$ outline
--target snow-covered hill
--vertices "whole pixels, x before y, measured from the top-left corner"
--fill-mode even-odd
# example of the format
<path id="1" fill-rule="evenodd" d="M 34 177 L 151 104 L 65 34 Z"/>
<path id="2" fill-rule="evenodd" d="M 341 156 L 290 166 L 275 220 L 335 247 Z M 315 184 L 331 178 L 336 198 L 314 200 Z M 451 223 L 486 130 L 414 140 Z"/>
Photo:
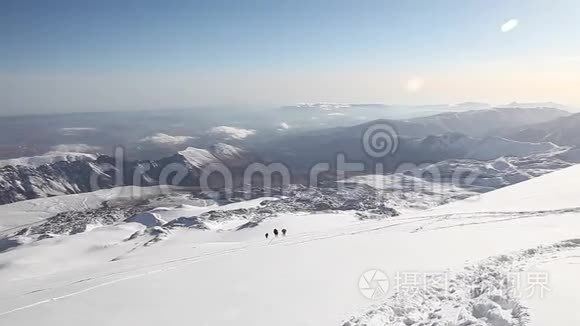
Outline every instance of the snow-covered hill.
<path id="1" fill-rule="evenodd" d="M 422 139 L 418 139 L 411 143 L 417 153 L 422 153 L 426 157 L 441 157 L 458 158 L 479 160 L 483 161 L 496 159 L 503 156 L 511 156 L 522 157 L 540 153 L 549 153 L 559 151 L 564 151 L 566 147 L 561 147 L 549 142 L 537 143 L 524 142 L 493 136 L 495 137 L 476 138 L 456 133 L 451 134 L 433 135 Z"/>
<path id="2" fill-rule="evenodd" d="M 235 146 L 223 143 L 218 143 L 211 146 L 207 149 L 203 149 L 191 147 L 177 153 L 182 156 L 195 168 L 201 169 L 212 163 L 222 163 L 229 166 L 240 166 L 248 163 L 250 157 L 250 153 Z"/>
<path id="3" fill-rule="evenodd" d="M 386 172 L 394 172 L 399 165 L 408 163 L 419 164 L 427 162 L 434 163 L 447 160 L 458 159 L 492 160 L 505 156 L 525 156 L 541 153 L 548 153 L 556 151 L 563 151 L 568 148 L 549 142 L 518 141 L 493 135 L 489 136 L 471 136 L 467 133 L 451 132 L 436 124 L 422 124 L 412 121 L 386 120 L 382 119 L 345 128 L 334 128 L 291 135 L 277 139 L 253 149 L 258 155 L 266 161 L 275 162 L 283 162 L 291 167 L 293 171 L 302 172 L 320 162 L 335 162 L 338 153 L 343 154 L 351 161 L 364 162 L 367 167 L 374 166 L 377 160 L 371 157 L 361 145 L 361 140 L 365 139 L 365 134 L 374 128 L 385 129 L 387 125 L 390 131 L 386 132 L 386 138 L 390 138 L 397 146 L 395 151 L 383 159 Z M 481 123 L 474 119 L 473 124 Z"/>
<path id="4" fill-rule="evenodd" d="M 551 107 L 533 106 L 512 107 L 493 108 L 460 112 L 447 112 L 431 116 L 416 118 L 408 120 L 410 122 L 423 124 L 433 126 L 438 126 L 448 132 L 458 132 L 474 136 L 484 136 L 493 135 L 494 129 L 504 129 L 533 124 L 546 122 L 567 116 L 571 113 Z"/>
<path id="5" fill-rule="evenodd" d="M 471 152 L 466 155 L 466 158 L 470 158 L 482 160 L 486 160 L 498 158 L 498 156 L 526 156 L 538 153 L 544 153 L 557 150 L 562 150 L 562 148 L 552 143 L 547 142 L 541 143 L 518 142 L 499 137 L 489 137 L 480 141 Z"/>
<path id="6" fill-rule="evenodd" d="M 577 275 L 579 266 L 558 262 L 575 262 L 580 244 L 580 191 L 575 182 L 580 176 L 580 165 L 569 168 L 476 197 L 425 211 L 379 220 L 361 220 L 353 212 L 329 213 L 286 213 L 249 228 L 222 228 L 221 233 L 193 228 L 148 228 L 140 223 L 125 223 L 95 228 L 88 232 L 42 240 L 0 254 L 0 323 L 8 325 L 77 325 L 114 325 L 129 324 L 148 325 L 193 323 L 199 325 L 429 325 L 540 325 L 538 321 L 572 325 L 580 322 L 573 309 L 579 298 L 576 282 L 563 287 Z M 551 272 L 548 286 L 555 286 L 544 298 L 518 298 L 500 290 L 504 278 L 517 272 L 522 275 L 537 270 Z M 448 275 L 448 283 L 416 285 L 416 291 L 403 292 L 397 277 L 406 273 L 413 275 Z M 368 289 L 377 290 L 386 283 L 371 283 L 368 288 L 362 280 L 379 270 L 390 281 L 385 294 L 368 299 Z M 287 228 L 286 237 L 263 237 L 274 228 Z"/>
<path id="7" fill-rule="evenodd" d="M 580 114 L 577 113 L 570 116 L 564 117 L 547 122 L 527 125 L 520 128 L 502 131 L 505 136 L 516 140 L 532 142 L 552 142 L 559 145 L 574 146 L 580 146 Z"/>
<path id="8" fill-rule="evenodd" d="M 94 157 L 90 154 L 60 154 L 0 161 L 0 204 L 12 203 L 23 200 L 88 192 L 97 190 L 95 184 L 91 181 L 94 176 L 98 176 L 98 188 L 103 189 L 119 186 L 154 186 L 167 183 L 177 186 L 192 186 L 198 184 L 198 179 L 201 169 L 211 163 L 219 163 L 232 168 L 240 168 L 258 159 L 250 153 L 232 145 L 217 143 L 205 149 L 190 147 L 171 156 L 156 160 L 144 161 L 127 160 L 123 162 L 123 169 L 122 173 L 116 168 L 120 164 L 113 157 L 105 156 Z M 169 176 L 163 171 L 166 166 L 170 169 L 178 167 L 186 174 L 175 183 L 162 179 Z M 141 169 L 148 165 L 150 169 Z"/>
<path id="9" fill-rule="evenodd" d="M 128 202 L 130 206 L 140 201 L 161 196 L 168 193 L 177 194 L 184 190 L 178 187 L 168 187 L 164 186 L 148 187 L 142 187 L 128 186 L 109 189 L 105 189 L 89 193 L 58 196 L 28 200 L 4 205 L 0 205 L 0 233 L 4 234 L 10 230 L 19 228 L 23 226 L 35 224 L 43 221 L 47 218 L 66 212 L 85 211 L 99 208 L 106 202 Z"/>
<path id="10" fill-rule="evenodd" d="M 17 166 L 38 167 L 42 165 L 48 164 L 52 164 L 58 162 L 67 162 L 82 161 L 91 162 L 97 160 L 97 155 L 93 154 L 82 153 L 66 152 L 51 152 L 40 156 L 24 157 L 12 159 L 0 160 L 0 167 L 9 166 Z"/>

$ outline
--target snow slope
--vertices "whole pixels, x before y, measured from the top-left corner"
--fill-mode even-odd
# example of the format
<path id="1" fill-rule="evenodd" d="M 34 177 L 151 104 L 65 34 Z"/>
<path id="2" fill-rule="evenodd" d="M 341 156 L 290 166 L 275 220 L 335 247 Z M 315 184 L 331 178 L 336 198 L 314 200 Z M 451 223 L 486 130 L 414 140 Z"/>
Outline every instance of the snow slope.
<path id="1" fill-rule="evenodd" d="M 514 212 L 527 211 L 553 210 L 580 207 L 580 203 L 578 195 L 580 191 L 577 186 L 577 181 L 580 176 L 580 165 L 576 165 L 571 167 L 551 173 L 542 177 L 534 178 L 524 182 L 500 189 L 459 202 L 452 203 L 432 209 L 424 214 L 443 213 L 458 213 L 486 212 L 497 210 Z"/>
<path id="2" fill-rule="evenodd" d="M 580 249 L 575 249 L 557 257 L 557 259 L 549 259 L 538 264 L 535 268 L 544 271 L 552 276 L 550 283 L 549 291 L 544 298 L 537 296 L 530 298 L 524 302 L 530 308 L 532 312 L 537 312 L 530 322 L 531 326 L 553 325 L 557 322 L 558 325 L 578 325 L 580 320 L 577 313 L 579 299 L 580 287 L 578 280 L 580 260 Z"/>
<path id="3" fill-rule="evenodd" d="M 372 220 L 360 221 L 351 214 L 287 214 L 277 219 L 270 219 L 252 228 L 215 232 L 192 229 L 173 229 L 164 241 L 151 243 L 147 235 L 135 238 L 130 236 L 145 227 L 136 223 L 121 223 L 66 237 L 47 239 L 0 254 L 0 324 L 5 325 L 123 325 L 193 324 L 198 325 L 403 325 L 469 325 L 520 325 L 549 320 L 548 325 L 579 324 L 580 318 L 570 309 L 580 298 L 573 288 L 561 286 L 578 274 L 579 266 L 559 262 L 558 257 L 569 257 L 561 262 L 572 260 L 579 241 L 560 242 L 580 238 L 580 191 L 574 181 L 580 177 L 580 166 L 573 167 L 482 195 L 475 199 L 450 204 L 426 211 L 378 221 Z M 524 270 L 532 265 L 558 271 L 551 280 L 558 295 L 544 298 L 542 302 L 521 302 L 506 296 L 493 296 L 484 291 L 477 298 L 470 293 L 470 280 L 478 280 L 481 290 L 497 285 L 498 278 L 513 269 Z M 437 294 L 433 287 L 412 295 L 394 295 L 395 275 L 406 272 L 424 273 L 452 270 L 454 293 L 448 296 Z M 359 288 L 361 276 L 370 270 L 382 270 L 391 282 L 386 296 L 371 300 L 362 295 Z M 275 227 L 289 229 L 287 237 L 264 239 L 264 233 Z M 530 311 L 519 309 L 521 303 L 530 305 Z M 550 309 L 538 309 L 545 303 Z"/>
<path id="4" fill-rule="evenodd" d="M 76 194 L 34 199 L 4 205 L 0 205 L 0 233 L 4 233 L 12 229 L 39 222 L 49 217 L 62 212 L 74 210 L 84 210 L 97 208 L 104 202 L 110 200 L 132 200 L 146 198 L 180 190 L 180 187 L 157 186 L 147 187 L 126 186 L 109 189 L 105 189 L 88 193 Z"/>

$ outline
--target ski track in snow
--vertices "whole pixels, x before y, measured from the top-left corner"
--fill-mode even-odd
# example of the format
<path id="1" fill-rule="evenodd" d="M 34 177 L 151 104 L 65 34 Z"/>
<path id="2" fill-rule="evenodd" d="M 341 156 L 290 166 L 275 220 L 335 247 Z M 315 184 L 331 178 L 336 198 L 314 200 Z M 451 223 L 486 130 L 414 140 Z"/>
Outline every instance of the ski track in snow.
<path id="1" fill-rule="evenodd" d="M 93 280 L 101 279 L 116 275 L 136 272 L 140 270 L 171 264 L 177 265 L 144 272 L 101 283 L 87 288 L 64 295 L 43 300 L 3 312 L 0 312 L 0 317 L 6 315 L 63 299 L 68 298 L 94 290 L 103 287 L 113 285 L 117 283 L 171 270 L 215 257 L 234 253 L 252 248 L 256 248 L 280 245 L 297 245 L 309 242 L 316 241 L 362 233 L 371 232 L 424 220 L 429 219 L 429 217 L 421 217 L 419 218 L 401 218 L 392 220 L 403 220 L 403 222 L 396 223 L 385 226 L 377 227 L 350 232 L 342 232 L 320 236 L 316 236 L 320 232 L 303 233 L 289 236 L 273 238 L 266 244 L 261 240 L 253 241 L 245 245 L 218 251 L 171 260 L 128 270 L 85 279 L 68 283 L 65 286 Z M 30 291 L 27 294 L 37 293 L 43 291 L 59 289 L 57 288 Z M 143 245 L 146 241 L 130 249 L 126 254 L 137 249 Z"/>
<path id="2" fill-rule="evenodd" d="M 311 232 L 273 238 L 266 243 L 262 240 L 250 241 L 241 246 L 166 261 L 130 269 L 70 282 L 60 287 L 28 291 L 25 295 L 63 288 L 71 285 L 84 283 L 126 274 L 132 274 L 93 285 L 80 290 L 42 300 L 6 311 L 0 313 L 0 317 L 16 312 L 70 298 L 107 286 L 112 286 L 118 283 L 172 270 L 216 257 L 232 254 L 245 250 L 256 249 L 279 245 L 290 246 L 340 237 L 380 231 L 386 229 L 416 223 L 421 223 L 418 227 L 409 232 L 424 232 L 441 229 L 487 223 L 497 223 L 517 219 L 540 217 L 556 214 L 576 213 L 580 212 L 580 206 L 565 209 L 515 212 L 503 212 L 499 211 L 432 215 L 410 217 L 392 218 L 385 220 L 386 225 L 369 227 L 356 224 L 333 233 Z M 420 317 L 433 321 L 443 318 L 441 312 L 443 308 L 432 308 L 436 306 L 444 306 L 456 301 L 442 300 L 438 299 L 431 302 L 441 289 L 430 289 L 416 297 L 411 298 L 403 296 L 397 297 L 383 306 L 374 309 L 359 317 L 354 317 L 344 323 L 344 326 L 382 325 L 400 322 L 404 325 L 411 322 Z M 502 320 L 497 323 L 478 324 L 473 319 L 473 315 L 462 311 L 459 317 L 465 319 L 465 324 L 433 324 L 438 325 L 490 325 L 494 326 L 525 325 L 524 320 L 520 323 L 506 323 Z M 441 226 L 434 226 L 440 223 L 467 219 L 491 219 L 486 221 L 479 221 Z M 469 294 L 463 293 L 461 308 L 475 305 L 473 298 L 469 299 Z M 117 256 L 120 258 L 143 246 L 147 241 L 141 242 L 124 254 Z M 505 272 L 505 264 L 498 264 L 490 267 L 495 273 L 499 267 Z M 483 305 L 491 310 L 496 309 L 496 304 Z M 508 305 L 514 309 L 520 305 L 511 301 Z M 526 255 L 514 258 L 515 263 L 519 260 Z M 510 269 L 513 269 L 514 261 L 510 260 Z M 458 307 L 443 307 L 449 311 Z M 496 257 L 486 263 L 499 261 Z M 580 245 L 580 240 L 575 240 L 575 245 Z M 489 278 L 492 272 L 483 276 Z M 403 309 L 402 305 L 412 307 Z M 484 310 L 481 314 L 491 313 Z M 462 275 L 465 279 L 471 275 Z M 460 280 L 454 280 L 459 284 Z"/>
<path id="3" fill-rule="evenodd" d="M 449 228 L 460 227 L 483 224 L 496 223 L 519 219 L 543 217 L 556 214 L 559 215 L 575 213 L 580 213 L 580 207 L 573 207 L 571 208 L 548 210 L 509 212 L 501 212 L 497 211 L 493 212 L 483 212 L 448 214 L 430 216 L 434 219 L 430 223 L 420 226 L 413 231 L 413 233 L 420 232 L 438 230 Z M 452 225 L 434 227 L 435 224 L 442 222 L 454 220 L 458 220 L 460 219 L 464 220 L 479 219 L 489 219 L 485 221 L 461 223 Z"/>

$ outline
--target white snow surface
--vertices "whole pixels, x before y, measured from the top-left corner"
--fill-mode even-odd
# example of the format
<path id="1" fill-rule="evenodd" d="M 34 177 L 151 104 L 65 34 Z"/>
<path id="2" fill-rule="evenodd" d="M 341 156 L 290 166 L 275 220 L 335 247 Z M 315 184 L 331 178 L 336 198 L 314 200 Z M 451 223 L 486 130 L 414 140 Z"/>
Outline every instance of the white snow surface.
<path id="1" fill-rule="evenodd" d="M 577 285 L 567 286 L 569 282 L 575 283 L 580 267 L 577 262 L 579 240 L 554 245 L 563 241 L 580 238 L 580 190 L 574 182 L 580 178 L 580 165 L 563 170 L 466 200 L 424 211 L 381 220 L 358 220 L 353 213 L 313 214 L 288 214 L 265 220 L 253 228 L 206 231 L 186 228 L 154 231 L 163 233 L 163 241 L 151 242 L 148 235 L 131 238 L 143 225 L 127 223 L 95 228 L 85 233 L 41 240 L 0 254 L 0 325 L 182 325 L 435 325 L 516 325 L 579 325 L 580 316 L 574 311 L 580 299 Z M 393 285 L 386 296 L 373 301 L 360 294 L 359 279 L 369 270 L 382 270 L 394 286 L 396 273 L 429 273 L 452 270 L 453 296 L 437 295 L 438 289 L 430 288 L 413 295 L 395 294 Z M 500 276 L 514 269 L 525 272 L 531 266 L 550 271 L 552 291 L 540 301 L 526 300 L 521 303 L 530 307 L 529 311 L 519 309 L 520 302 L 505 296 L 493 296 L 486 292 L 477 297 L 470 296 L 468 280 L 472 277 L 492 288 Z M 274 228 L 288 228 L 288 236 L 264 238 Z"/>
<path id="2" fill-rule="evenodd" d="M 578 278 L 580 267 L 580 249 L 575 249 L 558 256 L 557 259 L 549 259 L 539 263 L 535 266 L 535 270 L 541 271 L 550 276 L 548 291 L 544 296 L 536 295 L 524 301 L 525 305 L 529 307 L 531 311 L 536 313 L 530 321 L 530 326 L 559 325 L 580 325 L 580 319 L 577 311 L 579 302 L 580 284 Z"/>
<path id="3" fill-rule="evenodd" d="M 223 160 L 233 160 L 241 158 L 247 152 L 235 146 L 223 143 L 218 143 L 211 146 L 210 149 L 211 153 L 217 158 Z"/>
<path id="4" fill-rule="evenodd" d="M 218 143 L 211 146 L 207 149 L 203 149 L 194 147 L 189 147 L 182 151 L 177 152 L 181 155 L 193 166 L 198 168 L 202 168 L 212 163 L 234 161 L 243 159 L 244 154 L 247 152 L 237 147 L 228 144 Z"/>
<path id="5" fill-rule="evenodd" d="M 160 215 L 154 212 L 142 212 L 126 219 L 125 222 L 129 222 L 130 223 L 132 222 L 141 224 L 147 227 L 161 226 L 166 223 L 166 221 L 162 219 Z"/>
<path id="6" fill-rule="evenodd" d="M 193 147 L 188 147 L 187 149 L 177 152 L 181 155 L 194 167 L 201 168 L 209 164 L 214 162 L 218 162 L 217 158 L 206 149 L 202 149 Z"/>

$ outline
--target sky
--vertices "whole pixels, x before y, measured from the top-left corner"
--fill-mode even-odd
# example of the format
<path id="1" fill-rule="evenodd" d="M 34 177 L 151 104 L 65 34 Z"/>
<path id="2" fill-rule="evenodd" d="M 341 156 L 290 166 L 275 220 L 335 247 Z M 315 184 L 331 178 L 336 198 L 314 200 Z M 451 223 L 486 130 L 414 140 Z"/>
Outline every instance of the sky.
<path id="1" fill-rule="evenodd" d="M 515 101 L 552 101 L 580 107 L 580 2 L 575 0 L 403 1 L 375 0 L 259 0 L 157 1 L 137 0 L 63 1 L 1 0 L 0 5 L 0 114 L 200 107 L 274 107 L 301 102 L 326 102 L 411 104 L 434 104 L 476 101 L 500 104 Z"/>

